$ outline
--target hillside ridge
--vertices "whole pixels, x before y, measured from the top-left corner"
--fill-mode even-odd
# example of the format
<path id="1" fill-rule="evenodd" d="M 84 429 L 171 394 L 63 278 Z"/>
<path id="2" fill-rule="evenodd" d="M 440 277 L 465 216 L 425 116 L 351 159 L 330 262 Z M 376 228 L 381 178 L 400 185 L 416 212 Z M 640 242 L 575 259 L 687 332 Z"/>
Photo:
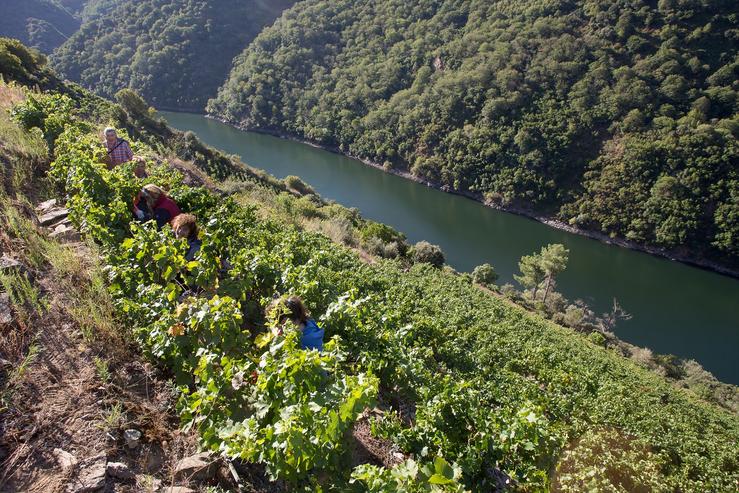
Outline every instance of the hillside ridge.
<path id="1" fill-rule="evenodd" d="M 250 130 L 278 131 L 332 148 L 449 191 L 469 194 L 505 209 L 531 211 L 581 231 L 587 231 L 704 264 L 718 264 L 735 273 L 739 258 L 735 206 L 739 180 L 731 163 L 737 159 L 736 52 L 737 21 L 729 2 L 701 5 L 672 2 L 538 1 L 516 2 L 393 2 L 328 2 L 315 0 L 299 3 L 259 35 L 236 60 L 229 80 L 207 107 L 209 114 Z"/>

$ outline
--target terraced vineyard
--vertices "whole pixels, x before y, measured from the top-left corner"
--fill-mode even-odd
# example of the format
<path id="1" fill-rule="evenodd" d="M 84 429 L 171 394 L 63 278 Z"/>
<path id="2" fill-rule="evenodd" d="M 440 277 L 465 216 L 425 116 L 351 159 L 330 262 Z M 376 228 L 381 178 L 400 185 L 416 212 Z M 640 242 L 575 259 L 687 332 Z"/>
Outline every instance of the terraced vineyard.
<path id="1" fill-rule="evenodd" d="M 212 189 L 185 184 L 183 175 L 164 163 L 149 162 L 150 176 L 142 181 L 134 177 L 131 163 L 109 170 L 105 167 L 96 124 L 83 119 L 70 98 L 48 94 L 34 96 L 32 113 L 24 102 L 16 112 L 28 127 L 39 127 L 54 149 L 50 175 L 67 194 L 72 221 L 102 249 L 121 325 L 154 362 L 169 371 L 179 390 L 178 409 L 184 428 L 198 430 L 204 447 L 245 461 L 263 464 L 272 479 L 285 481 L 292 490 L 331 491 L 490 491 L 505 485 L 519 491 L 608 491 L 729 491 L 737 485 L 739 421 L 736 416 L 705 402 L 569 329 L 554 325 L 477 289 L 461 276 L 421 263 L 383 260 L 367 263 L 351 250 L 331 242 L 325 235 L 298 230 Z M 193 262 L 185 261 L 186 244 L 174 238 L 170 229 L 132 222 L 130 200 L 146 182 L 164 186 L 184 210 L 196 214 L 202 226 L 202 249 Z M 299 350 L 296 330 L 279 334 L 263 315 L 263 307 L 278 294 L 300 294 L 327 332 L 325 352 Z M 350 432 L 364 411 L 376 407 L 371 427 L 374 436 L 397 448 L 403 458 L 398 465 L 352 462 Z M 155 151 L 134 140 L 135 153 L 151 156 Z"/>

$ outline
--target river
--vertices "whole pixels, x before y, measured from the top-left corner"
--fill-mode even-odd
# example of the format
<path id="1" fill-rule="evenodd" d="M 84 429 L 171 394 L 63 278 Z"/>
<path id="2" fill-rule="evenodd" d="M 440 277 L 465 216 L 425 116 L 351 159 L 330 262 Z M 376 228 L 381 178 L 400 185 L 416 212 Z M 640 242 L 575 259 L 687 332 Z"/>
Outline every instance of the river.
<path id="1" fill-rule="evenodd" d="M 470 199 L 442 192 L 371 167 L 349 158 L 307 145 L 253 132 L 244 132 L 197 114 L 160 112 L 174 128 L 193 131 L 206 143 L 227 153 L 240 155 L 244 162 L 282 178 L 288 175 L 298 175 L 323 197 L 360 210 L 364 217 L 388 224 L 407 235 L 409 241 L 425 240 L 443 247 L 448 264 L 461 271 L 471 271 L 475 266 L 489 261 L 501 276 L 499 283 L 512 282 L 520 256 L 534 252 L 549 243 L 562 243 L 571 251 L 567 271 L 559 277 L 557 289 L 570 299 L 583 299 L 599 313 L 610 310 L 614 297 L 633 318 L 619 323 L 615 331 L 621 339 L 657 352 L 695 359 L 722 381 L 739 385 L 739 280 L 672 261 L 558 230 L 524 217 L 492 209 Z"/>

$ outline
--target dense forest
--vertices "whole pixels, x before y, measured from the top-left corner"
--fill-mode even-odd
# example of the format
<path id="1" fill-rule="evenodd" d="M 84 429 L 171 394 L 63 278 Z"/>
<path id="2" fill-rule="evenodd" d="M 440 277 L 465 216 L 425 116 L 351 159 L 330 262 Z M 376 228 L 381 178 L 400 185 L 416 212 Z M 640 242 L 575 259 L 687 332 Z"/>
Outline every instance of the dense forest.
<path id="1" fill-rule="evenodd" d="M 735 1 L 674 0 L 647 1 L 565 0 L 490 1 L 435 0 L 309 0 L 296 5 L 257 38 L 237 60 L 229 80 L 207 107 L 210 113 L 247 128 L 280 131 L 327 145 L 449 190 L 470 193 L 491 204 L 551 215 L 577 227 L 700 257 L 705 255 L 736 266 L 739 250 L 739 196 L 737 90 L 739 25 Z"/>
<path id="2" fill-rule="evenodd" d="M 80 27 L 80 21 L 75 15 L 80 11 L 84 0 L 35 0 L 13 1 L 4 0 L 0 6 L 0 34 L 18 39 L 27 45 L 48 53 L 66 41 Z"/>
<path id="3" fill-rule="evenodd" d="M 52 59 L 55 66 L 62 74 L 109 98 L 122 88 L 129 87 L 144 95 L 155 106 L 200 110 L 226 78 L 233 59 L 260 31 L 266 25 L 271 24 L 282 11 L 293 4 L 293 0 L 266 2 L 260 0 L 211 2 L 199 0 L 93 0 L 88 2 L 82 13 L 83 23 L 79 31 L 57 50 Z"/>

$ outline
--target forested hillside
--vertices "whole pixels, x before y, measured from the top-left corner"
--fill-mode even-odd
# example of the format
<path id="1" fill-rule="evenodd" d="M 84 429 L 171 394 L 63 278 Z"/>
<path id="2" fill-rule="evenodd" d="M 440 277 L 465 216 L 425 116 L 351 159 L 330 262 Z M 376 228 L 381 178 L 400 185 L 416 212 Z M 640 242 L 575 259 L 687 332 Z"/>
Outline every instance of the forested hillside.
<path id="1" fill-rule="evenodd" d="M 681 0 L 642 1 L 580 0 L 473 1 L 451 0 L 310 0 L 297 5 L 256 39 L 237 60 L 229 80 L 208 107 L 209 112 L 241 126 L 291 133 L 411 175 L 449 190 L 468 192 L 492 204 L 551 215 L 578 227 L 698 257 L 710 256 L 735 266 L 739 252 L 739 196 L 737 90 L 739 26 L 735 1 L 704 2 Z"/>
<path id="2" fill-rule="evenodd" d="M 27 45 L 48 53 L 67 40 L 80 26 L 80 22 L 74 15 L 84 3 L 80 0 L 4 0 L 0 5 L 0 35 L 18 39 Z"/>
<path id="3" fill-rule="evenodd" d="M 53 63 L 63 75 L 102 95 L 110 97 L 122 88 L 130 86 L 158 107 L 200 110 L 226 78 L 233 59 L 267 24 L 271 24 L 282 11 L 293 4 L 294 0 L 280 0 L 268 2 L 260 0 L 228 0 L 217 2 L 198 0 L 95 0 L 88 2 L 83 12 L 84 23 L 78 32 L 54 54 Z"/>

